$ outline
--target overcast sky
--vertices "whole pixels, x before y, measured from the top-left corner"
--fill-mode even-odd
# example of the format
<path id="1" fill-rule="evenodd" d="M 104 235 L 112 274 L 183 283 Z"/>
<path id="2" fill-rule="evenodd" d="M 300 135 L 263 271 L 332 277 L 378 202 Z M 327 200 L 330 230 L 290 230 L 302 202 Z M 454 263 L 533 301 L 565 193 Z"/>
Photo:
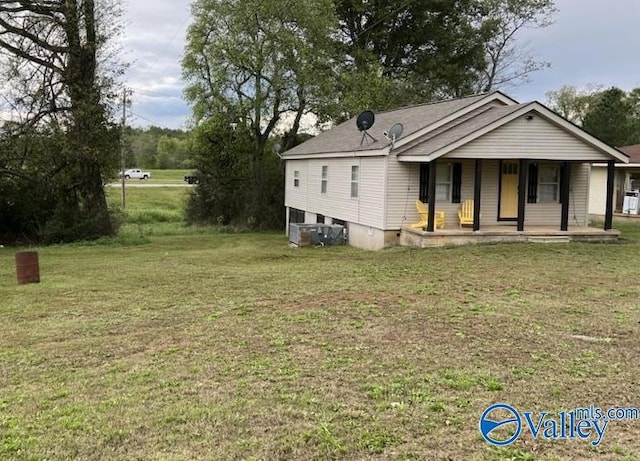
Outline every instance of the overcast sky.
<path id="1" fill-rule="evenodd" d="M 532 75 L 530 83 L 506 91 L 513 97 L 521 101 L 537 100 L 544 102 L 546 92 L 567 85 L 582 86 L 597 83 L 606 87 L 617 86 L 626 90 L 640 86 L 640 0 L 555 0 L 559 11 L 556 15 L 554 24 L 542 30 L 526 30 L 522 37 L 538 60 L 550 61 L 552 67 Z M 133 90 L 133 104 L 128 122 L 137 126 L 155 125 L 171 128 L 185 128 L 191 111 L 182 98 L 183 86 L 181 79 L 180 63 L 184 48 L 186 30 L 190 23 L 190 0 L 129 0 L 125 3 L 126 11 L 125 59 L 131 63 L 125 84 Z"/>

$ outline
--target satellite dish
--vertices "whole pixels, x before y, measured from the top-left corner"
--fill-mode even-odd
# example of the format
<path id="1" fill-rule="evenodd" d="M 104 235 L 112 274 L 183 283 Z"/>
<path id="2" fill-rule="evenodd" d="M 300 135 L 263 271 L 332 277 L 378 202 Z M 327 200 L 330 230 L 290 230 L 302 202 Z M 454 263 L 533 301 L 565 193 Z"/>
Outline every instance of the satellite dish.
<path id="1" fill-rule="evenodd" d="M 367 145 L 370 138 L 373 142 L 377 142 L 377 140 L 367 132 L 375 123 L 375 116 L 373 112 L 369 110 L 363 112 L 358 116 L 357 121 L 357 125 L 359 130 L 363 133 L 361 143 L 361 147 L 367 140 Z"/>
<path id="2" fill-rule="evenodd" d="M 277 154 L 279 154 L 282 148 L 281 144 L 277 143 L 273 145 L 273 152 Z"/>
<path id="3" fill-rule="evenodd" d="M 365 132 L 373 126 L 375 122 L 375 116 L 373 112 L 369 110 L 363 112 L 358 116 L 357 121 L 357 125 L 359 130 Z"/>
<path id="4" fill-rule="evenodd" d="M 393 141 L 400 139 L 403 133 L 404 128 L 402 124 L 400 123 L 394 123 L 396 124 L 392 125 L 387 134 L 387 137 Z"/>

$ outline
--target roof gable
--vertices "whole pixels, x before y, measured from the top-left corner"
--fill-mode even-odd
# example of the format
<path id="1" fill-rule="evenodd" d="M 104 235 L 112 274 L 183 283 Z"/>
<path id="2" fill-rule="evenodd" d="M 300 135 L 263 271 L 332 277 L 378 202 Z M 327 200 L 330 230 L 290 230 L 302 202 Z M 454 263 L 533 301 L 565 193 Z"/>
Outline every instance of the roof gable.
<path id="1" fill-rule="evenodd" d="M 370 155 L 374 153 L 387 154 L 392 142 L 386 138 L 385 133 L 394 123 L 402 123 L 404 128 L 403 138 L 395 143 L 397 147 L 411 142 L 428 132 L 469 112 L 490 103 L 509 104 L 516 104 L 514 100 L 497 91 L 491 93 L 419 105 L 377 113 L 375 125 L 367 132 L 376 140 L 373 141 L 367 137 L 363 138 L 363 133 L 359 131 L 356 125 L 356 118 L 351 119 L 289 150 L 283 154 L 283 158 L 310 158 L 314 156 L 331 156 L 331 154 L 351 154 Z"/>
<path id="2" fill-rule="evenodd" d="M 563 154 L 552 149 L 535 151 L 536 146 L 555 141 L 571 145 L 576 151 L 570 154 L 577 157 L 568 159 L 590 161 L 615 160 L 626 163 L 629 159 L 626 155 L 596 138 L 539 103 L 534 102 L 527 104 L 521 104 L 498 108 L 491 108 L 461 124 L 455 125 L 434 137 L 425 137 L 424 141 L 409 151 L 399 154 L 406 161 L 431 161 L 440 157 L 479 156 L 482 151 L 490 153 L 490 157 L 499 158 L 502 154 L 504 158 L 518 157 L 525 158 L 562 158 Z M 527 129 L 526 124 L 522 130 L 510 133 L 512 140 L 506 140 L 510 135 L 503 135 L 501 144 L 495 141 L 509 128 L 505 128 L 517 120 L 533 121 L 533 115 L 540 118 L 546 126 Z M 478 151 L 465 147 L 473 142 Z M 498 146 L 504 148 L 506 152 L 499 152 Z M 585 145 L 589 146 L 588 152 L 584 149 Z"/>

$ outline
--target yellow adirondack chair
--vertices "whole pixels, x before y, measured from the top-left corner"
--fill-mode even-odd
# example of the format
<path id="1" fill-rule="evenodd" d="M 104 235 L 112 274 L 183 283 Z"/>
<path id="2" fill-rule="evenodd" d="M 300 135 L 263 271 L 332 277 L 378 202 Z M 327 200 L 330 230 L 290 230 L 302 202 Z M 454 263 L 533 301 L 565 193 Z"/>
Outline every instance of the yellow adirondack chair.
<path id="1" fill-rule="evenodd" d="M 458 212 L 460 227 L 464 225 L 473 225 L 474 217 L 474 200 L 467 200 L 462 203 L 460 208 Z"/>
<path id="2" fill-rule="evenodd" d="M 419 200 L 416 200 L 416 206 L 418 213 L 420 216 L 420 222 L 411 225 L 412 228 L 423 228 L 427 226 L 428 220 L 428 212 L 427 208 L 424 203 Z M 442 211 L 435 211 L 435 229 L 441 229 L 445 227 L 445 213 Z"/>

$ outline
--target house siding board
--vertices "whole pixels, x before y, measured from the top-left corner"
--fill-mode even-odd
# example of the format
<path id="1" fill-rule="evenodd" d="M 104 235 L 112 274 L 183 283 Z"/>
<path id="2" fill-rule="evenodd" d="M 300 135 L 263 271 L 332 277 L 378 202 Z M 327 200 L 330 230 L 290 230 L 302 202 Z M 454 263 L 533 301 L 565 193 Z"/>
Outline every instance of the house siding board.
<path id="1" fill-rule="evenodd" d="M 548 160 L 581 161 L 609 161 L 609 156 L 552 123 L 539 116 L 534 116 L 532 120 L 528 120 L 524 117 L 520 117 L 460 147 L 444 156 L 446 158 L 480 158 L 493 159 L 522 158 Z"/>
<path id="2" fill-rule="evenodd" d="M 419 195 L 419 185 L 420 163 L 399 163 L 395 157 L 390 157 L 388 167 L 388 178 L 386 199 L 387 211 L 385 229 L 390 230 L 399 229 L 404 225 L 419 222 L 419 217 L 415 205 Z M 462 184 L 461 201 L 474 199 L 474 176 L 475 160 L 462 160 Z M 436 211 L 445 211 L 445 228 L 458 227 L 458 217 L 457 213 L 460 207 L 459 203 L 436 201 Z M 488 186 L 484 180 L 483 188 Z"/>
<path id="3" fill-rule="evenodd" d="M 399 229 L 405 224 L 415 223 L 419 221 L 419 217 L 415 206 L 415 202 L 418 198 L 419 192 L 419 174 L 420 168 L 419 163 L 404 163 L 398 162 L 397 157 L 392 155 L 388 159 L 388 164 L 386 194 L 386 204 L 387 210 L 385 224 L 385 229 L 390 230 Z"/>
<path id="4" fill-rule="evenodd" d="M 481 198 L 481 214 L 480 225 L 495 225 L 499 223 L 498 218 L 499 188 L 500 162 L 496 160 L 483 160 Z"/>
<path id="5" fill-rule="evenodd" d="M 286 163 L 285 176 L 285 206 L 302 210 L 307 210 L 307 185 L 308 187 L 307 174 L 308 169 L 306 161 L 289 161 Z M 300 171 L 300 187 L 294 187 L 294 171 Z"/>
<path id="6" fill-rule="evenodd" d="M 571 183 L 569 217 L 569 225 L 585 226 L 588 225 L 588 206 L 589 194 L 590 172 L 590 165 L 583 163 L 577 163 L 572 165 L 571 174 Z"/>
<path id="7" fill-rule="evenodd" d="M 316 214 L 321 214 L 329 218 L 337 219 L 382 229 L 384 222 L 384 216 L 380 212 L 384 203 L 384 193 L 385 157 L 372 157 L 370 158 L 349 158 L 294 160 L 287 161 L 286 172 L 285 206 L 305 210 L 314 223 Z M 351 168 L 354 164 L 360 167 L 359 190 L 359 198 L 351 198 Z M 322 165 L 328 166 L 327 194 L 321 194 Z M 300 188 L 293 187 L 294 171 L 300 171 Z"/>

